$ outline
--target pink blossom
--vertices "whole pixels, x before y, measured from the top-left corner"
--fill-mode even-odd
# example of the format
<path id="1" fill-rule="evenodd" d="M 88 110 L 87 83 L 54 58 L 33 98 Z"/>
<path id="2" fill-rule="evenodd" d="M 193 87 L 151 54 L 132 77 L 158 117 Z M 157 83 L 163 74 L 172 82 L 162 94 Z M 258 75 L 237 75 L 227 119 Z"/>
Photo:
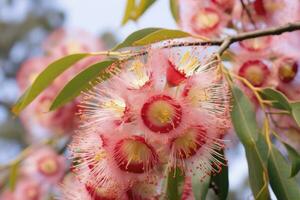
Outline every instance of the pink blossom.
<path id="1" fill-rule="evenodd" d="M 221 138 L 230 126 L 229 114 L 230 108 L 230 96 L 228 87 L 219 70 L 219 62 L 213 58 L 211 53 L 205 53 L 207 49 L 203 47 L 182 50 L 162 50 L 154 48 L 148 51 L 149 55 L 137 58 L 122 63 L 119 71 L 116 75 L 96 86 L 91 90 L 85 93 L 80 108 L 81 121 L 80 126 L 70 146 L 71 156 L 74 162 L 74 170 L 81 182 L 88 185 L 90 191 L 97 190 L 92 188 L 103 188 L 109 194 L 121 194 L 130 190 L 130 195 L 139 196 L 138 191 L 134 192 L 135 185 L 139 182 L 149 183 L 153 181 L 153 174 L 162 174 L 161 170 L 164 165 L 168 171 L 178 166 L 188 175 L 192 176 L 199 168 L 203 177 L 213 173 L 218 173 L 225 161 L 215 152 L 225 146 Z M 114 192 L 118 188 L 119 193 Z"/>
<path id="2" fill-rule="evenodd" d="M 41 147 L 36 151 L 32 152 L 24 161 L 22 164 L 22 172 L 27 176 L 31 177 L 31 178 L 48 185 L 58 183 L 62 178 L 65 172 L 66 168 L 66 161 L 64 157 L 60 155 L 59 155 L 52 149 L 48 147 Z"/>

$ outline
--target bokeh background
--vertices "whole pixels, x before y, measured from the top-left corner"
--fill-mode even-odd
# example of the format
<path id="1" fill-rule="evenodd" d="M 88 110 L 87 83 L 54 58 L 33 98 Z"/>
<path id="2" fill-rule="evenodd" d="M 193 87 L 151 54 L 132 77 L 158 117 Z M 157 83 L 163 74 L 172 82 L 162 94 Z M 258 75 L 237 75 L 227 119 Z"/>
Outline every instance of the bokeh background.
<path id="1" fill-rule="evenodd" d="M 156 3 L 139 19 L 137 23 L 131 22 L 121 27 L 121 22 L 126 3 L 126 0 L 112 0 L 108 1 L 102 0 L 53 0 L 49 1 L 45 0 L 0 0 L 0 164 L 4 164 L 15 158 L 27 145 L 25 138 L 25 131 L 18 119 L 11 114 L 10 109 L 20 95 L 16 82 L 16 73 L 22 62 L 30 57 L 42 55 L 41 44 L 48 34 L 59 27 L 63 27 L 67 29 L 81 29 L 94 35 L 104 42 L 108 49 L 123 39 L 132 32 L 139 29 L 147 27 L 153 27 L 176 28 L 176 25 L 171 16 L 168 1 L 161 0 Z M 229 149 L 226 153 L 229 161 L 229 168 L 230 194 L 229 199 L 252 199 L 251 192 L 248 187 L 247 172 L 248 171 L 243 148 L 237 141 L 233 140 L 227 142 Z"/>

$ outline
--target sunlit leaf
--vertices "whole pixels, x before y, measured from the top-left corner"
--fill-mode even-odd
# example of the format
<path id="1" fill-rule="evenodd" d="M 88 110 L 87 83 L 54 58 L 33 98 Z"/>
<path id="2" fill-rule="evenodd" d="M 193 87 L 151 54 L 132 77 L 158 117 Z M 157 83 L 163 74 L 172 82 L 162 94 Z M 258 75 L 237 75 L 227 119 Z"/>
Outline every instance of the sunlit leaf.
<path id="1" fill-rule="evenodd" d="M 126 24 L 132 17 L 132 13 L 135 11 L 135 0 L 127 0 L 127 3 L 125 11 L 122 22 L 122 25 Z"/>
<path id="2" fill-rule="evenodd" d="M 287 150 L 289 157 L 290 160 L 292 164 L 290 176 L 292 177 L 296 175 L 299 172 L 300 168 L 300 156 L 298 152 L 292 147 L 289 144 L 285 143 L 284 144 Z"/>
<path id="3" fill-rule="evenodd" d="M 217 174 L 212 176 L 211 179 L 211 186 L 213 189 L 215 193 L 219 198 L 219 200 L 226 200 L 228 194 L 229 188 L 228 170 L 228 166 L 223 164 L 221 172 Z M 223 150 L 220 152 L 218 152 L 224 156 L 224 154 Z"/>
<path id="4" fill-rule="evenodd" d="M 119 44 L 111 50 L 115 51 L 118 50 L 122 48 L 133 46 L 133 43 L 138 40 L 139 40 L 152 33 L 156 31 L 162 29 L 160 28 L 146 28 L 134 32 L 127 37 L 123 42 Z"/>
<path id="5" fill-rule="evenodd" d="M 108 61 L 103 61 L 92 65 L 87 68 L 74 77 L 72 80 L 67 83 L 57 96 L 53 102 L 49 110 L 53 110 L 63 105 L 72 100 L 76 97 L 83 91 L 87 90 L 91 88 L 96 79 L 98 84 L 100 76 L 101 80 L 105 80 L 111 76 L 111 72 L 107 69 L 116 61 L 110 60 L 106 60 Z"/>
<path id="6" fill-rule="evenodd" d="M 10 172 L 9 176 L 8 185 L 11 191 L 14 191 L 16 185 L 19 172 L 19 163 L 14 163 L 10 168 Z"/>
<path id="7" fill-rule="evenodd" d="M 194 195 L 194 199 L 197 200 L 205 200 L 206 198 L 207 193 L 210 185 L 210 181 L 211 177 L 209 176 L 204 177 L 206 178 L 200 177 L 203 176 L 203 175 L 199 169 L 197 172 L 197 173 L 192 176 L 192 190 Z"/>
<path id="8" fill-rule="evenodd" d="M 170 7 L 171 13 L 174 19 L 178 24 L 179 22 L 179 9 L 178 0 L 170 0 Z"/>
<path id="9" fill-rule="evenodd" d="M 284 94 L 279 91 L 275 90 L 271 88 L 266 88 L 262 90 L 261 89 L 260 93 L 263 98 L 263 99 L 267 100 L 272 101 L 272 106 L 278 109 L 281 109 L 289 111 L 291 110 L 291 108 L 287 98 L 284 95 Z"/>
<path id="10" fill-rule="evenodd" d="M 136 21 L 139 17 L 141 17 L 144 13 L 152 4 L 156 2 L 156 0 L 140 0 L 140 3 L 136 6 L 134 14 L 132 17 L 132 19 Z"/>
<path id="11" fill-rule="evenodd" d="M 296 103 L 291 103 L 292 113 L 293 118 L 294 118 L 298 125 L 299 127 L 300 125 L 300 102 L 294 102 Z"/>
<path id="12" fill-rule="evenodd" d="M 270 180 L 270 184 L 275 194 L 278 199 L 291 200 L 299 199 L 300 195 L 300 193 L 299 186 L 294 178 L 290 178 L 290 168 L 287 162 L 281 154 L 276 148 L 275 146 L 272 146 L 269 157 L 268 162 L 268 169 Z"/>
<path id="13" fill-rule="evenodd" d="M 184 182 L 184 175 L 182 171 L 180 169 L 176 168 L 176 169 L 171 170 L 168 175 L 167 180 L 167 189 L 166 191 L 167 199 L 174 200 L 181 200 L 182 191 Z"/>
<path id="14" fill-rule="evenodd" d="M 59 59 L 50 64 L 46 69 L 39 74 L 31 86 L 25 92 L 14 106 L 12 110 L 14 114 L 18 114 L 28 105 L 45 89 L 61 74 L 70 67 L 77 62 L 86 57 L 91 55 L 88 53 L 79 53 L 77 54 L 72 54 L 65 57 Z"/>
<path id="15" fill-rule="evenodd" d="M 262 134 L 258 133 L 258 127 L 256 121 L 255 114 L 253 106 L 247 96 L 243 94 L 241 90 L 237 87 L 233 87 L 232 92 L 234 101 L 233 104 L 233 108 L 231 114 L 233 124 L 238 137 L 244 146 L 246 152 L 246 156 L 248 164 L 249 178 L 251 188 L 255 199 L 269 199 L 268 180 L 266 166 L 266 162 L 268 154 L 268 149 Z"/>
<path id="16" fill-rule="evenodd" d="M 163 29 L 161 29 L 156 31 L 152 33 L 151 33 L 144 37 L 139 40 L 135 41 L 133 44 L 138 46 L 143 45 L 151 44 L 152 43 L 159 42 L 165 40 L 179 38 L 188 37 L 192 36 L 190 34 L 179 30 Z"/>

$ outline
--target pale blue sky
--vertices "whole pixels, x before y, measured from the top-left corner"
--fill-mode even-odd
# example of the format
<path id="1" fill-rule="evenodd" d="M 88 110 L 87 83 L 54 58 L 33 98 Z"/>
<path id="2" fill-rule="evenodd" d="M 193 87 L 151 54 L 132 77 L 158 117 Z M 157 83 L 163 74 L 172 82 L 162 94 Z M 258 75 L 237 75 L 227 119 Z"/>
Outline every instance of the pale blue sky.
<path id="1" fill-rule="evenodd" d="M 126 4 L 126 0 L 61 0 L 58 1 L 60 5 L 67 14 L 66 17 L 65 25 L 69 27 L 78 28 L 82 28 L 88 31 L 97 34 L 109 30 L 117 34 L 120 39 L 125 38 L 127 35 L 136 30 L 147 27 L 152 27 L 177 28 L 169 10 L 169 1 L 165 0 L 159 0 L 141 17 L 137 23 L 130 22 L 123 27 L 120 26 L 122 18 Z"/>

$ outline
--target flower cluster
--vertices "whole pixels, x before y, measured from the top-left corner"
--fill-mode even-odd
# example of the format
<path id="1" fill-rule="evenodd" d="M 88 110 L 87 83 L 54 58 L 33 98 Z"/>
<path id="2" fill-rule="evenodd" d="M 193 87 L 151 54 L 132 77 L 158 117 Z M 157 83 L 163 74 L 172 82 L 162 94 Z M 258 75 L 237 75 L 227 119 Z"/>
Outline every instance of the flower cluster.
<path id="1" fill-rule="evenodd" d="M 65 72 L 48 88 L 21 114 L 21 119 L 28 131 L 30 133 L 36 137 L 33 138 L 43 138 L 48 135 L 68 133 L 72 133 L 77 124 L 78 120 L 75 114 L 77 111 L 78 99 L 75 100 L 58 109 L 53 112 L 49 112 L 50 104 L 55 98 L 66 82 L 86 67 L 98 61 L 102 58 L 94 56 L 83 60 L 74 65 L 73 67 Z M 103 49 L 102 45 L 99 40 L 84 32 L 80 31 L 67 31 L 63 29 L 58 29 L 51 34 L 46 40 L 43 46 L 46 54 L 40 57 L 31 58 L 23 63 L 17 75 L 17 79 L 20 90 L 24 92 L 33 82 L 39 73 L 41 73 L 50 63 L 59 58 L 73 53 L 97 51 Z"/>
<path id="2" fill-rule="evenodd" d="M 0 196 L 0 199 L 7 200 L 36 200 L 45 199 L 52 187 L 60 182 L 64 175 L 66 168 L 66 161 L 64 157 L 58 154 L 52 149 L 46 146 L 37 146 L 36 148 L 32 149 L 29 154 L 19 167 L 18 165 L 19 171 L 15 188 L 13 192 L 8 189 Z"/>
<path id="3" fill-rule="evenodd" d="M 192 33 L 196 35 L 203 35 L 211 37 L 222 37 L 227 34 L 233 34 L 275 26 L 277 26 L 300 20 L 300 2 L 297 0 L 256 0 L 252 1 L 238 0 L 206 0 L 202 1 L 188 0 L 179 1 L 180 9 L 180 17 L 179 26 L 184 30 Z M 300 82 L 298 70 L 300 60 L 299 53 L 299 31 L 276 36 L 269 36 L 256 38 L 242 41 L 232 45 L 229 50 L 231 56 L 229 65 L 232 73 L 245 79 L 256 88 L 270 87 L 282 92 L 291 100 L 300 100 Z M 299 134 L 300 130 L 292 118 L 286 115 L 282 116 L 272 116 L 275 127 L 288 137 L 289 143 L 297 144 L 300 139 Z M 258 105 L 258 101 L 253 93 L 245 84 L 241 83 L 240 86 L 250 98 L 255 106 L 259 117 L 261 111 Z"/>
<path id="4" fill-rule="evenodd" d="M 148 55 L 135 58 L 122 63 L 116 64 L 110 68 L 119 71 L 116 75 L 96 86 L 90 91 L 85 93 L 79 111 L 81 119 L 80 127 L 70 145 L 71 156 L 73 160 L 73 171 L 80 180 L 75 184 L 82 189 L 76 190 L 87 199 L 152 199 L 163 195 L 163 180 L 168 172 L 178 167 L 188 177 L 192 176 L 198 171 L 202 172 L 199 179 L 209 174 L 219 172 L 225 163 L 224 158 L 217 152 L 225 146 L 222 139 L 229 126 L 230 96 L 229 89 L 220 72 L 220 62 L 213 56 L 203 55 L 209 51 L 205 46 L 189 49 L 180 49 L 163 50 L 156 48 L 152 48 L 148 51 Z M 75 195 L 68 182 L 64 186 L 64 195 L 62 199 L 78 199 L 80 195 Z"/>

